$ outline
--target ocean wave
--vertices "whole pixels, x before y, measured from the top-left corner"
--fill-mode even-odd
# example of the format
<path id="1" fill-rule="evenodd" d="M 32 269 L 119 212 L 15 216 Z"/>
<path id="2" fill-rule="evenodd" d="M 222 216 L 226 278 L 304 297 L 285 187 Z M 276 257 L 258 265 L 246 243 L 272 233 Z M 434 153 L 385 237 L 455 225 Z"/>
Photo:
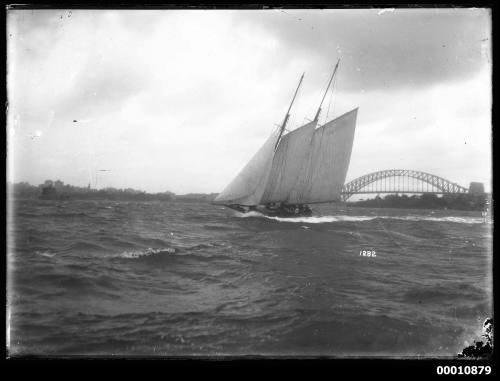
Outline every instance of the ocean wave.
<path id="1" fill-rule="evenodd" d="M 320 223 L 343 222 L 349 222 L 368 221 L 374 219 L 378 217 L 362 216 L 352 216 L 342 215 L 344 216 L 338 215 L 340 216 L 324 216 L 314 217 L 316 216 L 307 217 L 285 218 L 269 216 L 264 217 L 282 222 L 284 222 L 312 223 L 316 224 Z"/>
<path id="2" fill-rule="evenodd" d="M 120 290 L 115 278 L 107 275 L 101 274 L 95 276 L 88 271 L 70 272 L 63 268 L 59 268 L 57 272 L 41 272 L 31 276 L 30 280 L 33 284 L 29 293 L 36 294 L 44 294 L 46 297 L 49 293 L 55 296 L 63 295 L 58 292 L 54 292 L 54 288 L 57 290 L 61 290 L 65 293 L 70 292 L 78 292 L 81 297 L 89 294 L 98 295 L 102 297 L 111 296 L 110 292 Z"/>
<path id="3" fill-rule="evenodd" d="M 379 217 L 382 218 L 387 218 L 400 220 L 417 221 L 424 221 L 445 222 L 449 222 L 469 224 L 476 224 L 485 222 L 483 218 L 479 217 L 465 217 L 449 216 L 441 217 L 421 216 L 409 215 L 411 216 L 395 217 Z"/>
<path id="4" fill-rule="evenodd" d="M 91 217 L 91 216 L 84 212 L 70 212 L 66 213 L 57 212 L 53 213 L 45 213 L 40 215 L 40 217 L 45 217 L 43 218 L 50 217 L 62 218 L 75 217 Z"/>
<path id="5" fill-rule="evenodd" d="M 215 248 L 223 246 L 225 246 L 223 243 L 207 242 L 203 243 L 187 246 L 184 248 L 187 250 L 193 251 L 197 251 L 207 249 Z"/>
<path id="6" fill-rule="evenodd" d="M 69 246 L 68 250 L 71 251 L 94 251 L 101 252 L 106 250 L 106 248 L 96 243 L 89 242 L 88 240 L 83 241 L 83 240 L 74 243 Z"/>
<path id="7" fill-rule="evenodd" d="M 178 251 L 174 248 L 170 248 L 159 248 L 158 249 L 150 248 L 142 250 L 126 251 L 113 256 L 114 257 L 129 259 L 134 259 L 146 257 L 150 257 L 155 255 L 172 254 L 176 253 Z"/>
<path id="8" fill-rule="evenodd" d="M 458 282 L 456 283 L 444 284 L 440 284 L 433 286 L 428 286 L 415 288 L 408 291 L 403 294 L 403 299 L 410 302 L 449 302 L 458 299 L 462 299 L 466 296 L 470 297 L 470 299 L 479 298 L 482 292 L 481 288 Z M 455 304 L 454 309 L 458 306 Z"/>
<path id="9" fill-rule="evenodd" d="M 50 258 L 54 257 L 56 254 L 48 251 L 35 251 L 35 255 L 41 256 L 45 257 Z"/>
<path id="10" fill-rule="evenodd" d="M 354 216 L 348 215 L 326 216 L 295 217 L 287 218 L 271 216 L 267 216 L 259 212 L 253 211 L 246 213 L 238 213 L 234 215 L 239 218 L 263 218 L 271 220 L 275 220 L 280 222 L 301 223 L 309 223 L 316 224 L 321 223 L 344 222 L 356 222 L 369 221 L 377 219 L 390 219 L 395 220 L 418 221 L 451 222 L 469 224 L 473 224 L 484 223 L 484 219 L 480 217 L 462 217 L 450 216 L 438 217 L 413 215 L 405 216 Z"/>
<path id="11" fill-rule="evenodd" d="M 204 229 L 209 230 L 221 231 L 232 230 L 233 228 L 234 227 L 224 225 L 216 224 L 206 224 L 205 226 L 204 224 Z"/>
<path id="12" fill-rule="evenodd" d="M 235 216 L 239 218 L 263 218 L 282 222 L 301 223 L 320 223 L 343 222 L 350 222 L 372 220 L 378 217 L 374 216 L 349 216 L 345 215 L 331 216 L 321 216 L 299 217 L 285 218 L 273 216 L 267 216 L 259 212 L 253 211 L 246 213 L 237 213 Z"/>
<path id="13" fill-rule="evenodd" d="M 205 251 L 211 248 L 220 246 L 216 244 L 201 244 L 190 247 L 182 248 L 165 247 L 163 248 L 151 248 L 127 251 L 116 254 L 108 255 L 107 258 L 117 259 L 158 261 L 162 261 L 163 259 L 170 258 L 178 260 L 194 260 L 198 262 L 208 262 L 224 260 L 224 261 L 233 259 L 226 255 L 205 253 Z"/>

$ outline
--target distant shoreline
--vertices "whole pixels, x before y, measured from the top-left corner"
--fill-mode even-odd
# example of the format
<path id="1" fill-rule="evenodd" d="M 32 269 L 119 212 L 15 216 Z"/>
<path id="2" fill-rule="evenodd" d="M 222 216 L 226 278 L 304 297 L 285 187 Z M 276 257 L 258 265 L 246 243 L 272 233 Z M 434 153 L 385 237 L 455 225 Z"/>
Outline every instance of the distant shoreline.
<path id="1" fill-rule="evenodd" d="M 169 191 L 154 193 L 148 193 L 143 191 L 130 188 L 120 189 L 114 188 L 94 189 L 89 186 L 85 187 L 79 187 L 66 184 L 59 180 L 53 181 L 47 179 L 44 183 L 37 186 L 32 185 L 26 182 L 16 183 L 7 183 L 7 194 L 9 199 L 35 199 L 60 201 L 83 200 L 99 200 L 122 201 L 173 201 L 196 202 L 211 202 L 217 195 L 217 193 L 204 194 L 202 193 L 191 193 L 182 195 L 178 195 Z"/>
<path id="2" fill-rule="evenodd" d="M 351 202 L 347 202 L 348 206 L 357 207 L 388 208 L 428 209 L 437 210 L 448 210 L 483 211 L 488 207 L 489 195 L 485 194 L 446 194 L 441 197 L 434 193 L 427 193 L 420 195 L 414 195 L 410 197 L 406 195 L 391 194 L 382 198 L 378 196 L 372 199 Z"/>
<path id="3" fill-rule="evenodd" d="M 400 204 L 390 202 L 378 201 L 371 199 L 357 202 L 341 202 L 337 203 L 347 206 L 345 207 L 360 208 L 397 209 L 410 209 L 433 210 L 451 210 L 474 211 L 482 211 L 485 209 L 479 204 L 472 205 L 467 204 L 457 205 L 453 205 L 448 207 L 440 205 L 429 205 L 425 203 L 417 204 L 414 203 Z M 60 198 L 45 199 L 36 197 L 14 197 L 10 196 L 9 200 L 13 202 L 26 201 L 45 201 L 62 202 L 85 201 L 105 201 L 128 202 L 159 202 L 182 203 L 201 203 L 210 204 L 212 201 L 206 198 L 198 198 L 178 196 L 170 199 L 161 199 L 152 197 L 148 198 L 121 198 L 99 197 L 89 198 L 82 197 Z"/>
<path id="4" fill-rule="evenodd" d="M 212 202 L 204 199 L 185 198 L 181 197 L 177 197 L 173 199 L 158 199 L 154 198 L 144 199 L 130 198 L 132 199 L 122 198 L 121 199 L 115 198 L 84 198 L 80 197 L 62 198 L 54 198 L 50 199 L 27 197 L 15 197 L 9 196 L 8 199 L 13 202 L 22 201 L 54 201 L 58 202 L 65 201 L 63 202 L 82 201 L 105 201 L 128 202 L 153 202 L 151 201 L 160 202 L 185 203 L 210 203 Z"/>
<path id="5" fill-rule="evenodd" d="M 77 201 L 93 200 L 122 201 L 162 201 L 192 203 L 210 203 L 217 197 L 218 193 L 194 193 L 179 195 L 169 191 L 158 193 L 150 193 L 129 188 L 124 189 L 108 188 L 97 190 L 89 187 L 77 187 L 58 181 L 47 180 L 42 184 L 35 186 L 25 182 L 21 183 L 7 183 L 7 191 L 8 199 L 15 200 Z M 347 207 L 393 208 L 447 210 L 483 211 L 487 209 L 490 196 L 486 194 L 451 194 L 438 197 L 437 194 L 430 193 L 426 194 L 409 196 L 396 194 L 389 194 L 383 198 L 378 196 L 371 199 L 349 202 L 344 202 Z"/>

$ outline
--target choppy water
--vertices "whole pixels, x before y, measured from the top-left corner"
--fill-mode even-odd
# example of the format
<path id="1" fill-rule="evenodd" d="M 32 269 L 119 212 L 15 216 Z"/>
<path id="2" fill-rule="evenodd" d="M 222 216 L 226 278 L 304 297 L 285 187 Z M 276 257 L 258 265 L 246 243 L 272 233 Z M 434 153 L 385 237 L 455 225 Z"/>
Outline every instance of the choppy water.
<path id="1" fill-rule="evenodd" d="M 492 314 L 492 224 L 483 223 L 480 213 L 465 212 L 325 207 L 316 208 L 317 217 L 289 219 L 269 218 L 256 214 L 246 217 L 218 206 L 206 204 L 158 202 L 68 201 L 16 201 L 8 228 L 8 287 L 11 354 L 44 354 L 211 355 L 232 354 L 367 356 L 453 356 L 480 334 L 483 319 Z M 360 250 L 376 250 L 376 258 L 360 256 Z"/>

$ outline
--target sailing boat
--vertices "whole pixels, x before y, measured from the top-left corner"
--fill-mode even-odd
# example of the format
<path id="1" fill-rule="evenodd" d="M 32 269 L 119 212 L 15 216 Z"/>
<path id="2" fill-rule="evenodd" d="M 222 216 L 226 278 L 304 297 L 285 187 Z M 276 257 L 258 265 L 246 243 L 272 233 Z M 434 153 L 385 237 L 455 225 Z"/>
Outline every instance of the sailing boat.
<path id="1" fill-rule="evenodd" d="M 357 114 L 356 108 L 318 127 L 318 119 L 321 112 L 321 107 L 339 66 L 340 59 L 336 65 L 316 114 L 314 120 L 284 135 L 291 109 L 304 76 L 302 75 L 285 117 L 279 129 L 273 132 L 263 145 L 239 173 L 214 200 L 214 204 L 219 204 L 241 212 L 257 211 L 266 215 L 285 217 L 312 216 L 312 211 L 308 204 L 335 202 L 340 201 L 340 195 L 344 183 L 350 160 Z"/>

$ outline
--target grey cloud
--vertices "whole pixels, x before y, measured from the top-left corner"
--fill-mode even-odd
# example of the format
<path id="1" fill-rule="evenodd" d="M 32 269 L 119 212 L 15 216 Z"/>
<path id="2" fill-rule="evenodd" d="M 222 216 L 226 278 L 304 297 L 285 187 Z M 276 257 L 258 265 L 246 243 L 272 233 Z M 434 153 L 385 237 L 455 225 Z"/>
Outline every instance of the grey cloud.
<path id="1" fill-rule="evenodd" d="M 67 114 L 70 119 L 86 118 L 99 114 L 111 112 L 122 106 L 125 101 L 129 98 L 137 95 L 148 86 L 148 78 L 146 74 L 135 70 L 129 66 L 111 66 L 96 67 L 88 66 L 86 70 L 80 73 L 72 92 L 59 104 L 57 108 Z"/>
<path id="2" fill-rule="evenodd" d="M 96 65 L 94 61 L 89 61 L 84 69 L 78 73 L 70 92 L 59 94 L 55 97 L 48 93 L 45 99 L 34 99 L 24 90 L 14 102 L 17 106 L 17 110 L 24 122 L 23 125 L 41 126 L 49 116 L 49 109 L 56 112 L 55 118 L 59 121 L 70 122 L 75 119 L 86 119 L 116 111 L 131 97 L 136 96 L 149 86 L 149 78 L 145 73 L 135 70 L 131 65 L 115 65 L 111 62 L 107 64 Z"/>
<path id="3" fill-rule="evenodd" d="M 317 71 L 331 70 L 338 56 L 342 56 L 342 85 L 345 90 L 353 91 L 413 86 L 419 87 L 442 81 L 451 81 L 473 76 L 487 61 L 484 53 L 484 45 L 488 44 L 490 17 L 488 11 L 466 9 L 404 10 L 396 9 L 395 12 L 386 12 L 378 16 L 378 10 L 281 11 L 277 10 L 255 13 L 235 12 L 235 22 L 246 22 L 266 30 L 278 39 L 280 46 L 274 61 L 278 59 L 280 64 L 285 64 L 296 56 L 313 56 L 317 62 Z"/>

